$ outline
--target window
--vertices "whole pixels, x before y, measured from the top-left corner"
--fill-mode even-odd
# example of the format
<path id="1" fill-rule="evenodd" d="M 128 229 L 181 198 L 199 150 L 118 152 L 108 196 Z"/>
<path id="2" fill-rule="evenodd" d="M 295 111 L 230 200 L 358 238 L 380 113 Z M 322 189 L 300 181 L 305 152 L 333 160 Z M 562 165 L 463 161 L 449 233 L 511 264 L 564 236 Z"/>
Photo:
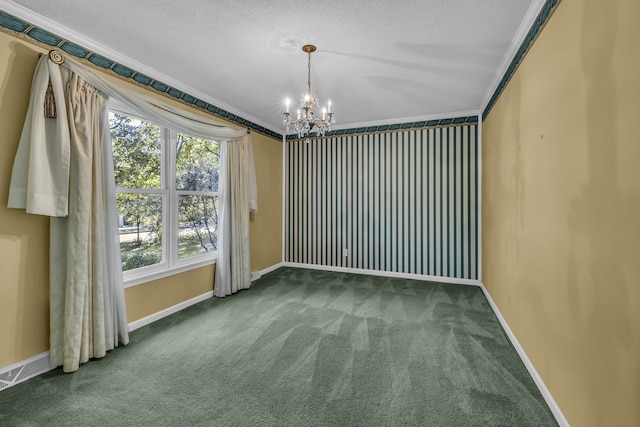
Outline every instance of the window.
<path id="1" fill-rule="evenodd" d="M 125 281 L 129 285 L 142 282 L 155 276 L 160 277 L 171 272 L 187 269 L 213 262 L 217 246 L 218 216 L 218 189 L 220 153 L 220 146 L 218 142 L 196 137 L 171 130 L 137 117 L 112 110 L 109 116 L 113 150 L 120 246 Z"/>

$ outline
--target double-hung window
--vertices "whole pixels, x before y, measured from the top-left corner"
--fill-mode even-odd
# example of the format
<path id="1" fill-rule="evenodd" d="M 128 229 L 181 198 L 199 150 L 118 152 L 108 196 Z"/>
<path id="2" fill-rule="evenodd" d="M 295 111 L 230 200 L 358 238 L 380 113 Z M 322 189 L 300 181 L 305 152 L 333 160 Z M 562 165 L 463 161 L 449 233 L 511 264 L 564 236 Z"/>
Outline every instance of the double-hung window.
<path id="1" fill-rule="evenodd" d="M 109 116 L 113 151 L 120 246 L 125 285 L 133 285 L 154 278 L 212 263 L 217 249 L 218 219 L 218 190 L 220 155 L 220 143 L 185 134 L 156 124 L 134 115 L 111 110 Z"/>

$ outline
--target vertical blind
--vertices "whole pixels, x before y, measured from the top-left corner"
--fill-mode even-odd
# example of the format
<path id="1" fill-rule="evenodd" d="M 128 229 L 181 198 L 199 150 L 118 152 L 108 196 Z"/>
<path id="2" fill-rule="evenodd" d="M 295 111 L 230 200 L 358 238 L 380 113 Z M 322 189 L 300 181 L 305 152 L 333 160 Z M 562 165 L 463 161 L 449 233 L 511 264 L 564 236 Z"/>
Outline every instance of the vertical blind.
<path id="1" fill-rule="evenodd" d="M 285 258 L 289 262 L 477 280 L 478 238 L 478 151 L 476 124 L 448 127 L 314 139 L 307 143 L 302 140 L 286 141 L 286 215 Z"/>

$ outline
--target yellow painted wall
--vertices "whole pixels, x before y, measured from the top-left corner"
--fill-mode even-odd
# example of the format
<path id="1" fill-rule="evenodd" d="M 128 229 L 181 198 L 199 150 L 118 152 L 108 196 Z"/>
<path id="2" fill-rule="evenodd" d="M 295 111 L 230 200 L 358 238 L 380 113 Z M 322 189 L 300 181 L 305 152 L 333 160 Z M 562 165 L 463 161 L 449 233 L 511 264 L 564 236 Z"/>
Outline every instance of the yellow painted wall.
<path id="1" fill-rule="evenodd" d="M 31 80 L 39 54 L 25 45 L 5 35 L 0 33 L 0 368 L 48 349 L 49 336 L 48 325 L 48 275 L 49 217 L 28 215 L 21 211 L 6 208 L 12 167 L 28 105 Z"/>
<path id="2" fill-rule="evenodd" d="M 153 314 L 166 308 L 213 290 L 215 266 L 211 265 L 160 279 L 141 285 L 125 288 L 125 298 L 128 323 Z"/>
<path id="3" fill-rule="evenodd" d="M 258 212 L 250 214 L 251 264 L 251 271 L 261 270 L 274 265 L 282 261 L 282 157 L 282 142 L 254 132 L 252 136 L 252 143 L 254 154 L 257 184 L 258 204 Z"/>
<path id="4" fill-rule="evenodd" d="M 559 406 L 572 426 L 640 426 L 640 140 L 637 123 L 640 117 L 640 24 L 640 2 L 633 0 L 563 0 L 483 124 L 483 282 Z"/>
<path id="5" fill-rule="evenodd" d="M 32 76 L 40 53 L 46 51 L 0 31 L 0 368 L 47 350 L 49 346 L 48 275 L 49 218 L 40 216 L 28 215 L 24 211 L 6 208 L 11 172 L 27 108 Z M 281 262 L 282 175 L 281 142 L 254 132 L 252 136 L 258 184 L 258 212 L 251 215 L 251 271 L 267 268 Z M 213 289 L 214 266 L 209 266 L 125 289 L 128 322 L 134 321 L 202 294 Z M 136 86 L 131 85 L 132 90 L 144 90 Z M 183 106 L 164 97 L 167 102 Z"/>

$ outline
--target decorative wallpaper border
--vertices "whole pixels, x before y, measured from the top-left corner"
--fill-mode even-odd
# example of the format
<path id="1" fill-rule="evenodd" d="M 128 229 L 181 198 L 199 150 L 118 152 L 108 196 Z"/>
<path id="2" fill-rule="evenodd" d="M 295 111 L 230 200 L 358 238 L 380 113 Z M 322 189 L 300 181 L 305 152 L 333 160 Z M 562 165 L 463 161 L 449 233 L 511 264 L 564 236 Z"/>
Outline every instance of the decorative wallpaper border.
<path id="1" fill-rule="evenodd" d="M 526 54 L 556 8 L 559 4 L 561 0 L 546 0 L 545 3 L 515 55 L 511 63 L 506 71 L 484 110 L 482 114 L 482 120 L 484 121 L 491 109 L 497 101 L 500 96 Z"/>
<path id="2" fill-rule="evenodd" d="M 467 124 L 474 124 L 478 122 L 478 115 L 470 116 L 421 121 L 393 124 L 388 124 L 375 126 L 363 127 L 335 130 L 326 133 L 324 137 L 318 138 L 327 138 L 337 136 L 365 134 L 420 129 L 424 128 L 453 126 Z M 292 135 L 287 135 L 287 140 L 305 139 L 303 138 L 298 138 L 297 134 Z M 317 139 L 312 132 L 311 139 Z"/>
<path id="3" fill-rule="evenodd" d="M 173 87 L 105 57 L 45 30 L 30 24 L 21 19 L 0 10 L 0 30 L 19 36 L 28 41 L 43 47 L 55 47 L 79 59 L 87 61 L 100 69 L 106 70 L 126 80 L 130 80 L 136 84 L 151 89 L 160 94 L 180 101 L 186 104 L 260 133 L 272 138 L 282 140 L 283 134 L 273 131 Z M 501 94 L 524 57 L 557 6 L 561 0 L 546 0 L 542 9 L 482 113 L 483 122 Z M 374 133 L 434 127 L 442 127 L 478 123 L 478 116 L 467 116 L 432 120 L 343 129 L 336 130 L 326 133 L 325 137 Z M 293 134 L 285 136 L 287 140 L 294 140 L 298 139 L 297 135 Z"/>
<path id="4" fill-rule="evenodd" d="M 79 59 L 87 61 L 100 69 L 109 71 L 126 80 L 130 80 L 136 84 L 153 90 L 163 95 L 180 101 L 188 105 L 204 111 L 270 137 L 281 140 L 282 135 L 239 116 L 168 85 L 164 83 L 89 50 L 45 30 L 32 25 L 14 16 L 0 10 L 0 26 L 28 41 L 43 47 L 55 47 Z"/>

